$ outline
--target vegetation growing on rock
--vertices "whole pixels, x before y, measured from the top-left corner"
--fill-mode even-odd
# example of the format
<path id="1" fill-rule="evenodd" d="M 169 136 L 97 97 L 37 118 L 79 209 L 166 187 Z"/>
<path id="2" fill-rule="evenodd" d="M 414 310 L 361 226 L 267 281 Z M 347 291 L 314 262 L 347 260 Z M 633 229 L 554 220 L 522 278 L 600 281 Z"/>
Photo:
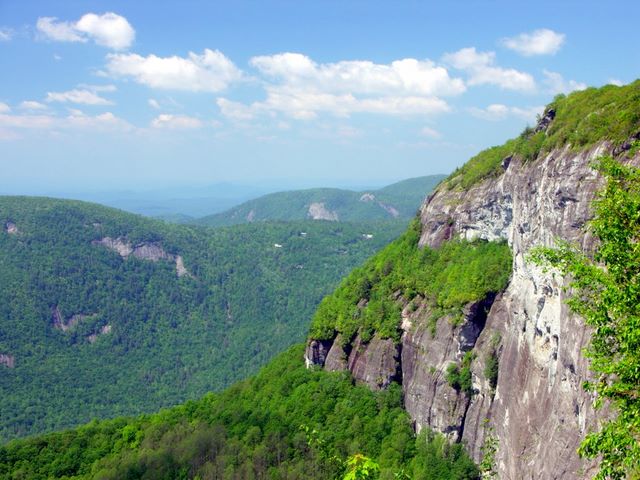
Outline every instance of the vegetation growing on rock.
<path id="1" fill-rule="evenodd" d="M 437 249 L 418 247 L 421 223 L 416 219 L 405 234 L 351 273 L 334 293 L 323 299 L 313 319 L 310 336 L 317 339 L 332 339 L 339 333 L 346 342 L 359 331 L 364 341 L 376 333 L 383 338 L 400 339 L 400 297 L 408 301 L 418 298 L 429 305 L 436 319 L 445 315 L 461 316 L 463 305 L 484 299 L 490 293 L 498 292 L 505 288 L 511 273 L 511 255 L 509 247 L 503 242 L 488 242 L 479 240 L 471 242 L 453 240 L 445 243 Z"/>
<path id="2" fill-rule="evenodd" d="M 591 369 L 596 375 L 594 380 L 585 384 L 587 388 L 597 394 L 597 405 L 602 407 L 605 399 L 613 409 L 614 417 L 604 416 L 600 430 L 589 433 L 578 451 L 586 457 L 599 459 L 599 471 L 596 480 L 634 478 L 640 473 L 640 169 L 622 165 L 610 157 L 604 157 L 597 165 L 597 169 L 607 177 L 607 183 L 594 202 L 595 217 L 590 224 L 591 233 L 600 241 L 593 254 L 584 253 L 565 243 L 556 250 L 547 248 L 539 249 L 532 258 L 538 262 L 556 267 L 571 278 L 572 295 L 569 304 L 594 329 L 587 354 L 591 361 Z"/>
<path id="3" fill-rule="evenodd" d="M 499 146 L 492 147 L 481 152 L 451 174 L 446 182 L 449 188 L 467 189 L 484 178 L 498 175 L 503 171 L 502 161 L 517 154 L 527 161 L 558 148 L 568 147 L 577 150 L 583 150 L 605 140 L 616 147 L 621 147 L 640 134 L 640 79 L 625 86 L 608 85 L 601 88 L 591 88 L 581 91 L 574 92 L 567 96 L 559 95 L 548 105 L 542 118 L 550 115 L 549 121 L 541 122 L 538 129 L 527 128 L 519 137 Z"/>

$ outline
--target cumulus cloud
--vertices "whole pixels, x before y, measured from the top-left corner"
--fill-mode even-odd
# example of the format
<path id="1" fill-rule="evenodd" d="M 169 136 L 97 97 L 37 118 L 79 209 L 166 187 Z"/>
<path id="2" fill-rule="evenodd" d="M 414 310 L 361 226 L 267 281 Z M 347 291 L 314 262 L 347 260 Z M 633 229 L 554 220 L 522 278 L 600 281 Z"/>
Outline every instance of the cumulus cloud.
<path id="1" fill-rule="evenodd" d="M 516 36 L 502 39 L 501 44 L 507 48 L 525 56 L 546 55 L 553 55 L 558 52 L 565 40 L 565 35 L 549 29 L 539 29 L 529 33 L 523 33 Z"/>
<path id="2" fill-rule="evenodd" d="M 199 128 L 203 126 L 202 122 L 196 118 L 183 115 L 161 114 L 152 120 L 151 125 L 154 128 L 180 130 Z"/>
<path id="3" fill-rule="evenodd" d="M 622 86 L 626 84 L 622 81 L 618 79 L 614 78 L 610 78 L 607 83 L 613 85 L 618 86 Z"/>
<path id="4" fill-rule="evenodd" d="M 158 110 L 160 109 L 160 105 L 158 101 L 152 98 L 151 97 L 148 101 L 149 106 L 150 106 L 155 109 Z"/>
<path id="5" fill-rule="evenodd" d="M 24 101 L 20 103 L 20 108 L 24 110 L 44 110 L 48 108 L 46 105 L 36 101 Z"/>
<path id="6" fill-rule="evenodd" d="M 511 117 L 516 117 L 531 122 L 535 121 L 536 117 L 544 111 L 544 106 L 537 106 L 524 108 L 508 106 L 503 104 L 492 104 L 485 108 L 479 108 L 475 107 L 470 109 L 470 113 L 475 116 L 486 120 L 495 121 L 504 120 Z"/>
<path id="7" fill-rule="evenodd" d="M 6 103 L 0 102 L 0 113 L 6 113 L 11 111 L 11 108 Z"/>
<path id="8" fill-rule="evenodd" d="M 420 130 L 420 135 L 429 138 L 437 139 L 441 137 L 441 133 L 434 129 L 426 126 Z"/>
<path id="9" fill-rule="evenodd" d="M 70 42 L 86 42 L 91 40 L 100 45 L 116 50 L 126 49 L 131 46 L 135 38 L 135 31 L 126 18 L 111 12 L 100 15 L 89 13 L 85 14 L 77 22 L 60 21 L 54 17 L 39 17 L 36 24 L 37 30 L 46 38 L 53 41 Z"/>
<path id="10" fill-rule="evenodd" d="M 584 90 L 588 86 L 584 83 L 573 80 L 565 80 L 560 73 L 544 70 L 543 73 L 545 78 L 544 82 L 550 93 L 555 94 L 564 93 L 562 94 L 567 94 L 577 90 Z"/>
<path id="11" fill-rule="evenodd" d="M 469 47 L 457 51 L 457 52 L 445 54 L 443 60 L 452 67 L 466 72 L 469 77 L 467 81 L 469 85 L 482 85 L 484 84 L 495 85 L 503 89 L 519 91 L 530 91 L 534 90 L 536 86 L 534 78 L 530 74 L 513 69 L 506 69 L 495 65 L 495 52 L 480 52 L 476 51 L 475 47 Z"/>
<path id="12" fill-rule="evenodd" d="M 131 78 L 135 81 L 153 88 L 193 91 L 216 92 L 224 90 L 232 83 L 242 78 L 242 72 L 223 54 L 217 50 L 205 49 L 202 55 L 190 52 L 186 58 L 177 56 L 165 57 L 159 57 L 153 54 L 145 57 L 135 54 L 111 54 L 107 56 L 106 72 L 113 77 Z"/>
<path id="13" fill-rule="evenodd" d="M 429 60 L 404 59 L 381 65 L 370 61 L 344 61 L 320 64 L 305 55 L 297 53 L 282 53 L 274 55 L 253 57 L 250 61 L 251 65 L 258 70 L 265 80 L 266 99 L 248 105 L 221 98 L 216 101 L 223 115 L 235 120 L 249 120 L 261 113 L 280 113 L 289 117 L 302 120 L 316 118 L 321 112 L 343 117 L 356 113 L 372 113 L 394 115 L 429 115 L 449 111 L 449 105 L 440 97 L 460 94 L 465 91 L 464 82 L 458 78 L 452 78 L 446 69 Z"/>
<path id="14" fill-rule="evenodd" d="M 61 102 L 66 103 L 66 102 L 79 104 L 92 105 L 110 105 L 114 103 L 100 96 L 94 91 L 86 89 L 74 89 L 66 92 L 47 92 L 46 102 Z"/>
<path id="15" fill-rule="evenodd" d="M 341 61 L 336 63 L 318 64 L 305 55 L 297 53 L 284 53 L 275 55 L 254 57 L 249 62 L 263 74 L 276 79 L 287 85 L 306 88 L 313 87 L 323 92 L 380 95 L 414 95 L 436 96 L 456 95 L 465 91 L 464 82 L 458 78 L 451 78 L 445 67 L 435 65 L 431 60 L 418 60 L 410 58 L 394 61 L 389 64 L 376 64 L 370 61 Z"/>

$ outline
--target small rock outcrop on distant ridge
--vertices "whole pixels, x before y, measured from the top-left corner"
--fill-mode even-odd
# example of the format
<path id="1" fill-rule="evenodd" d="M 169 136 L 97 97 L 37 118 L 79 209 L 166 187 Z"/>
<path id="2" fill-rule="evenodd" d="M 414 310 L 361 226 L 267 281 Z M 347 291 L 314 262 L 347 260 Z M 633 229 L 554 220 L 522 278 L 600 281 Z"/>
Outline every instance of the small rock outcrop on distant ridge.
<path id="1" fill-rule="evenodd" d="M 64 317 L 58 306 L 55 306 L 52 310 L 52 323 L 54 328 L 62 331 L 66 332 L 72 329 L 77 325 L 84 320 L 89 319 L 95 316 L 95 314 L 73 314 L 70 318 L 66 319 Z"/>
<path id="2" fill-rule="evenodd" d="M 19 231 L 16 224 L 10 221 L 7 221 L 4 226 L 4 230 L 9 234 L 15 235 L 15 234 L 19 233 Z"/>
<path id="3" fill-rule="evenodd" d="M 405 308 L 400 319 L 403 332 L 399 345 L 390 345 L 376 338 L 364 345 L 359 338 L 343 349 L 340 338 L 322 342 L 322 348 L 313 353 L 314 340 L 310 341 L 306 356 L 307 363 L 322 365 L 328 369 L 349 369 L 355 378 L 376 389 L 394 378 L 402 383 L 406 408 L 418 429 L 430 427 L 465 443 L 476 461 L 481 461 L 483 445 L 491 433 L 499 444 L 495 457 L 499 478 L 515 480 L 552 479 L 575 480 L 592 477 L 595 466 L 578 457 L 576 450 L 586 432 L 596 425 L 597 415 L 593 408 L 593 398 L 581 388 L 589 374 L 588 363 L 581 353 L 589 340 L 589 332 L 582 320 L 567 309 L 563 279 L 530 263 L 527 256 L 532 246 L 552 246 L 560 237 L 585 249 L 593 248 L 593 240 L 583 229 L 590 216 L 590 204 L 602 181 L 589 165 L 602 154 L 617 155 L 630 149 L 614 149 L 608 142 L 599 142 L 587 150 L 576 152 L 567 147 L 555 149 L 527 163 L 517 156 L 505 158 L 499 175 L 489 176 L 465 190 L 447 187 L 444 183 L 425 201 L 420 210 L 421 230 L 420 246 L 438 247 L 445 241 L 456 238 L 466 239 L 507 240 L 513 255 L 513 274 L 505 291 L 476 305 L 467 305 L 462 324 L 438 319 L 434 330 L 429 324 L 430 311 L 426 304 Z M 446 380 L 447 365 L 460 362 L 465 352 L 471 349 L 476 356 L 471 364 L 473 393 L 470 397 L 454 389 Z M 495 388 L 485 374 L 485 364 L 492 355 L 499 361 Z M 547 109 L 536 130 L 545 131 L 553 120 L 555 112 Z M 640 153 L 623 161 L 640 165 Z"/>
<path id="4" fill-rule="evenodd" d="M 167 252 L 159 245 L 155 243 L 143 243 L 136 245 L 132 245 L 126 238 L 122 237 L 113 238 L 109 237 L 105 237 L 99 240 L 94 240 L 92 243 L 96 245 L 101 245 L 118 253 L 122 258 L 126 259 L 130 256 L 141 259 L 156 262 L 160 260 L 166 260 L 171 262 L 175 262 L 176 268 L 176 273 L 179 278 L 190 274 L 185 266 L 182 256 L 172 254 Z"/>
<path id="5" fill-rule="evenodd" d="M 308 212 L 307 216 L 314 220 L 320 220 L 337 221 L 339 220 L 338 213 L 334 211 L 327 209 L 324 202 L 314 202 L 309 205 Z"/>
<path id="6" fill-rule="evenodd" d="M 4 353 L 0 353 L 0 365 L 3 365 L 8 368 L 15 368 L 15 357 L 12 355 Z"/>

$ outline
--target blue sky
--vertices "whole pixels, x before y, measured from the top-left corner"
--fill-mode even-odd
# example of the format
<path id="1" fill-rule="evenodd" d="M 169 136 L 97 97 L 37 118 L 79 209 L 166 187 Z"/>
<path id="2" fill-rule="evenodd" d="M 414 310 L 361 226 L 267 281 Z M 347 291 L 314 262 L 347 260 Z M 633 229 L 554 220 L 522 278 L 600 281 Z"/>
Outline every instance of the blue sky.
<path id="1" fill-rule="evenodd" d="M 637 78 L 640 64 L 639 2 L 541 1 L 534 2 L 466 1 L 427 2 L 323 1 L 206 2 L 202 1 L 0 1 L 0 192 L 35 193 L 61 189 L 153 188 L 230 182 L 248 184 L 282 183 L 291 186 L 378 185 L 413 176 L 450 172 L 478 151 L 517 135 L 556 94 L 608 83 L 627 83 Z"/>

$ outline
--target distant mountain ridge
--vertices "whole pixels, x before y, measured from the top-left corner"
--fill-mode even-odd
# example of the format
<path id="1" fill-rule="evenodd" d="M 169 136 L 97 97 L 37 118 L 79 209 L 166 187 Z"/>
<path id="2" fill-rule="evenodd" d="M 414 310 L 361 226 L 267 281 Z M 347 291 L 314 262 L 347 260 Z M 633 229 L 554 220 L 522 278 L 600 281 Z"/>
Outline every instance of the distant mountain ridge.
<path id="1" fill-rule="evenodd" d="M 433 175 L 407 179 L 376 190 L 360 191 L 332 188 L 318 188 L 272 193 L 243 203 L 224 212 L 204 217 L 192 222 L 200 225 L 219 226 L 275 220 L 283 221 L 302 220 L 355 221 L 387 220 L 395 218 L 408 219 L 414 216 L 423 199 L 446 176 L 442 175 Z"/>

